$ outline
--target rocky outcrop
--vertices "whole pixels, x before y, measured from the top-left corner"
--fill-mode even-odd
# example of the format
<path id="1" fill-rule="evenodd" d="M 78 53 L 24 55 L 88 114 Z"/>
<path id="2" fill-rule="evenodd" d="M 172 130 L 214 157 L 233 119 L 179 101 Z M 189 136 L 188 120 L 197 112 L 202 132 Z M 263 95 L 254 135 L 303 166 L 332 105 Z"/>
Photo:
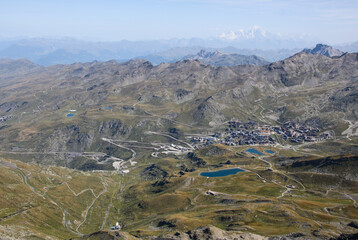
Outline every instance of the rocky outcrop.
<path id="1" fill-rule="evenodd" d="M 194 98 L 195 95 L 194 94 L 192 91 L 188 91 L 184 89 L 179 89 L 174 92 L 175 100 L 178 104 L 183 103 L 190 100 Z"/>
<path id="2" fill-rule="evenodd" d="M 318 44 L 312 49 L 305 49 L 301 52 L 303 52 L 311 54 L 317 54 L 324 55 L 328 57 L 338 57 L 343 55 L 344 53 L 341 51 L 330 46 L 323 44 Z"/>
<path id="3" fill-rule="evenodd" d="M 168 172 L 167 172 L 155 164 L 152 164 L 152 165 L 144 169 L 140 174 L 141 178 L 145 180 L 155 180 L 164 178 L 168 176 Z"/>
<path id="4" fill-rule="evenodd" d="M 112 120 L 100 122 L 88 122 L 84 125 L 80 124 L 69 125 L 58 129 L 53 132 L 46 140 L 48 144 L 47 151 L 54 152 L 79 152 L 88 151 L 93 143 L 98 139 L 103 137 L 110 138 L 122 138 L 127 135 L 131 130 L 125 125 L 119 120 Z"/>
<path id="5" fill-rule="evenodd" d="M 198 157 L 195 153 L 191 152 L 190 151 L 187 155 L 187 156 L 190 160 L 192 164 L 193 165 L 197 167 L 202 167 L 206 165 L 207 163 L 202 158 Z"/>
<path id="6" fill-rule="evenodd" d="M 130 128 L 129 128 L 125 125 L 124 125 L 120 119 L 116 119 L 118 120 L 113 120 L 101 122 L 98 128 L 98 132 L 100 136 L 104 137 L 108 137 L 117 138 L 122 137 L 126 135 L 130 132 Z"/>
<path id="7" fill-rule="evenodd" d="M 182 233 L 178 232 L 172 235 L 168 235 L 162 238 L 154 238 L 158 240 L 163 239 L 171 240 L 169 239 L 194 240 L 200 239 L 223 240 L 234 240 L 238 239 L 247 240 L 268 240 L 268 238 L 259 235 L 234 231 L 225 231 L 213 226 L 203 226 L 188 232 L 184 233 Z"/>
<path id="8" fill-rule="evenodd" d="M 356 234 L 342 234 L 339 236 L 335 238 L 330 238 L 330 240 L 354 240 L 358 239 L 358 233 L 354 233 Z"/>
<path id="9" fill-rule="evenodd" d="M 89 148 L 92 143 L 94 139 L 94 132 L 81 131 L 81 127 L 77 125 L 71 125 L 64 127 L 55 131 L 51 134 L 47 140 L 48 146 L 48 150 L 51 152 L 82 152 Z"/>
<path id="10" fill-rule="evenodd" d="M 157 227 L 164 228 L 175 228 L 176 226 L 176 222 L 172 220 L 160 220 L 157 225 Z"/>

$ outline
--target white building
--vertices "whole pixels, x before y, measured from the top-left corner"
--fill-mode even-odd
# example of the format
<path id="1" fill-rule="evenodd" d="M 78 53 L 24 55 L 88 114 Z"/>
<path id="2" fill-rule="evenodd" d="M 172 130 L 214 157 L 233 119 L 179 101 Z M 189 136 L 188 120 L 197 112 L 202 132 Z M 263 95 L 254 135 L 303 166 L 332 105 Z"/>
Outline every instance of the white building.
<path id="1" fill-rule="evenodd" d="M 111 230 L 120 230 L 121 228 L 121 227 L 117 221 L 116 224 L 116 225 L 112 227 L 111 226 Z"/>

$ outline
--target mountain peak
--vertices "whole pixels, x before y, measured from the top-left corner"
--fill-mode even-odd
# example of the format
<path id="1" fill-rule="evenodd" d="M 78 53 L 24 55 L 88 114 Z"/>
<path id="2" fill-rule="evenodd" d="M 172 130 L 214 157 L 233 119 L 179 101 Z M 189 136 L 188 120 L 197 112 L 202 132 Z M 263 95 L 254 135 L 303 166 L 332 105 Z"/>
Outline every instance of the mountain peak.
<path id="1" fill-rule="evenodd" d="M 311 49 L 305 49 L 301 52 L 310 53 L 308 54 L 313 54 L 318 55 L 316 54 L 324 55 L 328 57 L 342 56 L 343 54 L 343 52 L 339 50 L 328 45 L 323 44 L 319 43 L 320 44 L 316 44 L 315 48 Z"/>

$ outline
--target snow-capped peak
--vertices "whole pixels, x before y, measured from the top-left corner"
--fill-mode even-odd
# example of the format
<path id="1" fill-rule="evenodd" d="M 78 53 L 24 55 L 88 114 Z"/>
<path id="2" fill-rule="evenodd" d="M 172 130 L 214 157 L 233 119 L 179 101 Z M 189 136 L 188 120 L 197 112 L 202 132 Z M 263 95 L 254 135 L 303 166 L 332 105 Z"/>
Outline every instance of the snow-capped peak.
<path id="1" fill-rule="evenodd" d="M 246 40 L 258 38 L 263 38 L 267 37 L 267 32 L 263 29 L 258 26 L 253 26 L 252 28 L 247 30 L 241 29 L 237 31 L 231 31 L 227 33 L 223 33 L 219 35 L 219 38 L 226 40 Z"/>

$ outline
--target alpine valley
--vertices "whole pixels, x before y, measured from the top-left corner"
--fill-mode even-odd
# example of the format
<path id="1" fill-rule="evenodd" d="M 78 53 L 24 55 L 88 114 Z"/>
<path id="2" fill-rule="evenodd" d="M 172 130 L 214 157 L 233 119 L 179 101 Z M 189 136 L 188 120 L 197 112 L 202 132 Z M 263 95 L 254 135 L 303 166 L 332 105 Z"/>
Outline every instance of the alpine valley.
<path id="1" fill-rule="evenodd" d="M 66 65 L 41 66 L 25 59 L 2 59 L 0 65 L 0 239 L 332 239 L 357 239 L 358 213 L 358 53 L 345 53 L 320 43 L 313 49 L 307 49 L 281 61 L 269 63 L 261 57 L 201 51 L 196 55 L 189 55 L 176 62 L 155 65 L 148 61 L 139 59 L 120 63 L 116 61 L 77 63 Z"/>

